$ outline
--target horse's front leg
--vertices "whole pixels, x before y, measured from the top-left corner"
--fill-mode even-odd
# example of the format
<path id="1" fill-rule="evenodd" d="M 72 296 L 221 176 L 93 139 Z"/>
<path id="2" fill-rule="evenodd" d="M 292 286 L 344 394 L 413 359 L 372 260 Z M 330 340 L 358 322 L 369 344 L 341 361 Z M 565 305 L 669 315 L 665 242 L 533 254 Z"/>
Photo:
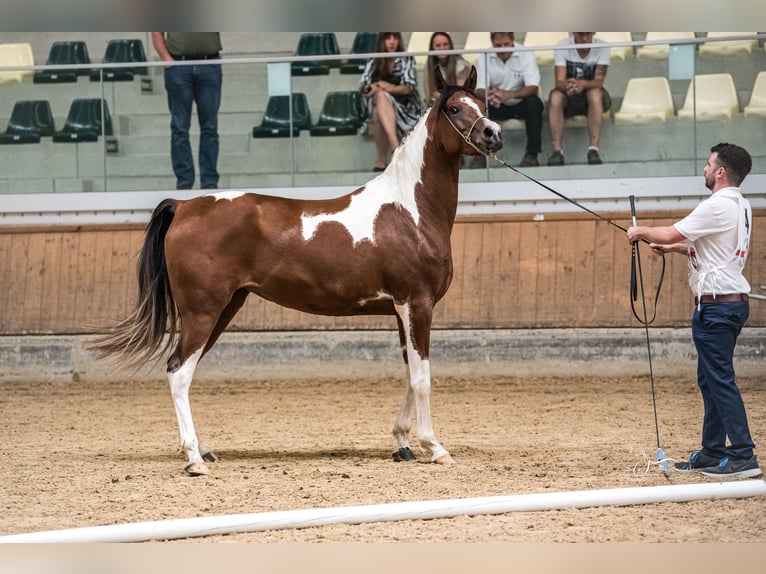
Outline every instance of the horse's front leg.
<path id="1" fill-rule="evenodd" d="M 397 427 L 405 425 L 405 419 L 411 411 L 411 403 L 414 396 L 418 440 L 422 451 L 434 462 L 441 464 L 451 464 L 455 462 L 448 452 L 437 440 L 433 430 L 430 405 L 430 396 L 431 384 L 429 354 L 430 332 L 432 317 L 432 306 L 427 304 L 408 304 L 396 305 L 396 311 L 402 322 L 405 337 L 407 362 L 409 368 L 410 384 L 395 427 L 395 436 Z M 407 428 L 410 422 L 406 422 Z"/>
<path id="2" fill-rule="evenodd" d="M 192 476 L 205 475 L 209 473 L 208 466 L 204 463 L 192 417 L 189 399 L 189 391 L 196 366 L 203 352 L 203 347 L 188 357 L 179 367 L 169 364 L 168 378 L 179 427 L 181 444 L 180 448 L 187 457 L 188 463 L 185 468 L 186 472 Z"/>
<path id="3" fill-rule="evenodd" d="M 407 337 L 402 320 L 399 315 L 396 315 L 400 345 L 406 373 L 406 383 L 405 396 L 395 421 L 393 431 L 393 435 L 398 449 L 393 454 L 393 458 L 396 462 L 417 460 L 410 447 L 409 438 L 413 413 L 414 396 L 412 386 L 410 383 L 409 364 L 407 350 Z"/>

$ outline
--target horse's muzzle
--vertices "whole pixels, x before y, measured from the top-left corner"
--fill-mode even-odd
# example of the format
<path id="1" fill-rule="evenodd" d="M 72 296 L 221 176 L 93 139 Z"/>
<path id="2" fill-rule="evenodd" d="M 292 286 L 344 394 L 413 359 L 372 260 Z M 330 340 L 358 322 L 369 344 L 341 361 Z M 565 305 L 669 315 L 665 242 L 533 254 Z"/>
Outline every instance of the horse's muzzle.
<path id="1" fill-rule="evenodd" d="M 481 147 L 485 148 L 489 154 L 493 154 L 500 150 L 503 146 L 503 141 L 502 130 L 496 122 L 488 120 L 481 131 Z"/>

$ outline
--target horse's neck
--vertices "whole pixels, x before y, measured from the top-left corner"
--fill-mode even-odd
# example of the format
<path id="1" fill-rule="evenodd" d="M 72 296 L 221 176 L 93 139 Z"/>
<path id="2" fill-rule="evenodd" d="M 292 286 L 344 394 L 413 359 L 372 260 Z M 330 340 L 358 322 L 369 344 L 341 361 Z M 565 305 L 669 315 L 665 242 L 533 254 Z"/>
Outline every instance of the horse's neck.
<path id="1" fill-rule="evenodd" d="M 433 136 L 437 123 L 436 110 L 432 110 L 423 116 L 394 154 L 390 167 L 402 184 L 400 191 L 411 194 L 413 189 L 418 189 L 418 204 L 430 204 L 436 212 L 442 211 L 449 220 L 450 227 L 454 219 L 457 205 L 457 193 L 460 155 L 448 153 L 439 138 Z"/>

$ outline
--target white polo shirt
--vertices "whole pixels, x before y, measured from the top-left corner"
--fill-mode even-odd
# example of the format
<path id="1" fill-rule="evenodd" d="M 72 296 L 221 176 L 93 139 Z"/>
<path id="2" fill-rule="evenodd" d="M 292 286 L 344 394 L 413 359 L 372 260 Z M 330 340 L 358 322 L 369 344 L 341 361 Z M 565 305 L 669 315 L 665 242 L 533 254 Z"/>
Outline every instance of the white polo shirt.
<path id="1" fill-rule="evenodd" d="M 750 286 L 742 273 L 747 257 L 752 226 L 752 211 L 749 203 L 742 195 L 738 187 L 727 187 L 719 190 L 703 201 L 685 218 L 674 224 L 675 229 L 685 237 L 688 248 L 688 260 L 689 286 L 696 295 L 718 295 L 750 292 Z"/>
<path id="2" fill-rule="evenodd" d="M 540 74 L 533 51 L 515 51 L 505 62 L 500 59 L 496 53 L 481 54 L 477 61 L 477 89 L 486 89 L 488 83 L 490 87 L 506 90 L 515 90 L 524 86 L 540 86 Z M 502 103 L 506 105 L 514 105 L 522 101 L 517 98 L 510 98 Z M 516 46 L 521 45 L 516 42 Z"/>

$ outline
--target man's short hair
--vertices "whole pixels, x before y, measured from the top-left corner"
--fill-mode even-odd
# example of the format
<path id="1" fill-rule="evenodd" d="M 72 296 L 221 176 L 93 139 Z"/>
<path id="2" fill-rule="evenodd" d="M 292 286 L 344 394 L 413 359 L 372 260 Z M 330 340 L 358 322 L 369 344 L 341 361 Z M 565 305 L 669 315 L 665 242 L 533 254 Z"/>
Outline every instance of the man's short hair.
<path id="1" fill-rule="evenodd" d="M 749 153 L 743 148 L 737 145 L 728 143 L 718 143 L 710 149 L 711 153 L 717 153 L 717 159 L 719 166 L 724 167 L 726 171 L 729 182 L 738 187 L 752 169 L 752 159 Z"/>

